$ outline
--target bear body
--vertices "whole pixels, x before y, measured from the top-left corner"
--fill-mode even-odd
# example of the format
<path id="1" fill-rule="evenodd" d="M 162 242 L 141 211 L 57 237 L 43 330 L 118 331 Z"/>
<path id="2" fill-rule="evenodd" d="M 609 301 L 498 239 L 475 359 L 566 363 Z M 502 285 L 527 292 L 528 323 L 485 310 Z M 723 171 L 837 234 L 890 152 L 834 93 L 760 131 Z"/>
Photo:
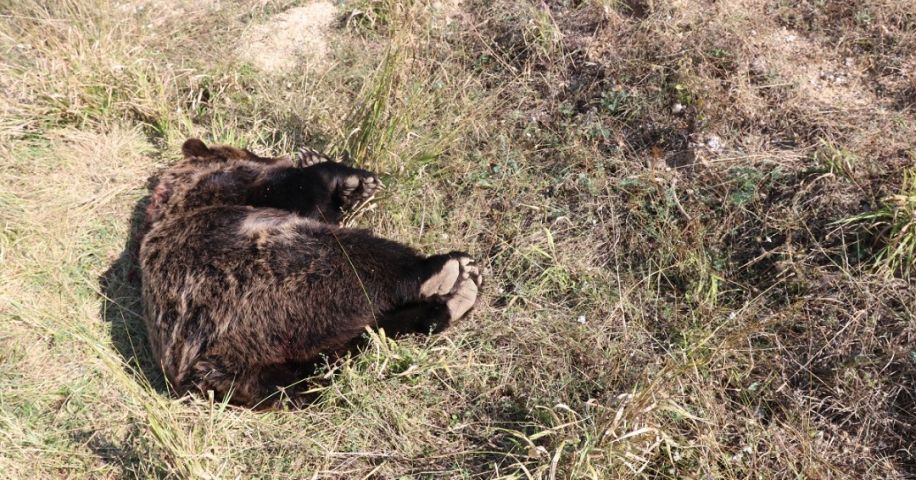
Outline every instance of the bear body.
<path id="1" fill-rule="evenodd" d="M 348 348 L 368 327 L 383 328 L 390 334 L 439 332 L 466 314 L 475 304 L 481 276 L 472 259 L 459 251 L 426 258 L 405 245 L 374 236 L 368 231 L 337 226 L 341 211 L 371 196 L 380 184 L 375 174 L 336 163 L 309 151 L 302 167 L 295 167 L 287 158 L 265 158 L 231 147 L 209 147 L 192 138 L 183 145 L 184 160 L 166 171 L 151 195 L 140 245 L 140 262 L 144 316 L 152 351 L 172 387 L 179 392 L 212 390 L 217 397 L 245 406 L 262 405 L 278 388 L 297 380 L 298 366 Z"/>

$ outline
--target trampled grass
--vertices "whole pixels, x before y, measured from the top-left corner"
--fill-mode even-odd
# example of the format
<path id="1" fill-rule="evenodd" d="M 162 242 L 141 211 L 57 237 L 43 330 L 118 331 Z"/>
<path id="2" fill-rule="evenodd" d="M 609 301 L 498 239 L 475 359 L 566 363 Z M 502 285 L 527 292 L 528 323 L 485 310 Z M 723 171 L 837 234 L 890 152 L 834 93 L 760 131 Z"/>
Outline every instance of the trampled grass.
<path id="1" fill-rule="evenodd" d="M 916 6 L 901 0 L 851 2 L 699 0 L 549 2 L 497 1 L 343 1 L 325 31 L 328 55 L 318 58 L 287 44 L 302 60 L 291 70 L 263 74 L 238 54 L 246 33 L 303 1 L 214 2 L 122 0 L 0 1 L 0 459 L 0 478 L 812 478 L 912 478 L 916 473 L 916 340 L 912 184 L 916 155 Z M 465 322 L 439 336 L 392 339 L 374 332 L 364 352 L 332 365 L 307 382 L 317 400 L 300 410 L 253 412 L 204 399 L 173 396 L 148 356 L 131 237 L 151 176 L 178 158 L 179 145 L 190 135 L 281 155 L 301 145 L 332 151 L 381 174 L 387 187 L 373 203 L 347 220 L 430 253 L 463 248 L 478 258 L 488 271 L 481 304 Z"/>

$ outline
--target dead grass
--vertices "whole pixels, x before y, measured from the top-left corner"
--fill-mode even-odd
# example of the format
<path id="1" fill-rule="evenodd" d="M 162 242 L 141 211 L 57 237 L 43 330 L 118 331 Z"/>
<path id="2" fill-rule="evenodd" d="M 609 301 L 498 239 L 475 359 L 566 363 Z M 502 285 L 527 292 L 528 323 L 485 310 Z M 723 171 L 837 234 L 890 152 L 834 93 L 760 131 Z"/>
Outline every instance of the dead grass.
<path id="1" fill-rule="evenodd" d="M 69 1 L 0 1 L 0 434 L 0 475 L 9 478 L 792 478 L 913 478 L 916 473 L 916 340 L 912 185 L 916 131 L 916 9 L 905 1 L 643 0 L 575 2 L 357 0 L 340 4 L 320 67 L 306 58 L 266 75 L 239 54 L 243 34 L 309 2 Z M 366 351 L 307 381 L 319 398 L 303 410 L 254 413 L 201 399 L 171 397 L 148 358 L 129 237 L 150 176 L 175 159 L 181 140 L 191 135 L 277 153 L 305 144 L 334 151 L 381 172 L 388 188 L 375 203 L 349 220 L 431 252 L 461 247 L 481 259 L 489 272 L 483 303 L 467 322 L 439 337 L 391 339 L 375 334 Z"/>

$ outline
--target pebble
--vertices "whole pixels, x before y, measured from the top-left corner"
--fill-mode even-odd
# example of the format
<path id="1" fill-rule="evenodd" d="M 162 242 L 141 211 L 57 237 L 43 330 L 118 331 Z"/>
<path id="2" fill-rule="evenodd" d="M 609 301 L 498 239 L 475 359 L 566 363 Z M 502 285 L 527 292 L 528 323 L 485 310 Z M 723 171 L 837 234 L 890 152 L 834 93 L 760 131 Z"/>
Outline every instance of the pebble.
<path id="1" fill-rule="evenodd" d="M 714 135 L 709 135 L 706 140 L 706 146 L 709 150 L 714 151 L 719 151 L 722 147 L 722 141 L 718 136 Z"/>

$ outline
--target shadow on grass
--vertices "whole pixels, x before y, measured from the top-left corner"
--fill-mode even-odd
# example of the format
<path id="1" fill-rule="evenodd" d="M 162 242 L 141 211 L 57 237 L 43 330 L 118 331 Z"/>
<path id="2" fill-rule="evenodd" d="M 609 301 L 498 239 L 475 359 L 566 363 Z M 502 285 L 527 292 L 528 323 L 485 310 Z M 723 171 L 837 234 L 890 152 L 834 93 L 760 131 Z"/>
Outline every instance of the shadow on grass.
<path id="1" fill-rule="evenodd" d="M 123 251 L 103 275 L 98 279 L 103 296 L 100 314 L 102 319 L 110 324 L 112 343 L 126 365 L 129 373 L 142 383 L 147 382 L 159 393 L 168 393 L 164 378 L 160 369 L 154 359 L 150 349 L 142 312 L 140 273 L 138 262 L 140 240 L 145 208 L 148 202 L 148 196 L 137 202 L 132 211 L 130 219 L 129 232 Z M 148 186 L 156 179 L 152 178 L 148 182 Z"/>
<path id="2" fill-rule="evenodd" d="M 70 437 L 74 443 L 87 446 L 97 457 L 100 461 L 119 470 L 122 478 L 150 478 L 161 479 L 168 478 L 168 473 L 157 465 L 148 461 L 145 457 L 149 454 L 142 447 L 136 448 L 132 446 L 141 444 L 142 431 L 136 425 L 131 425 L 124 439 L 116 442 L 107 435 L 94 430 L 79 430 L 71 432 Z"/>

